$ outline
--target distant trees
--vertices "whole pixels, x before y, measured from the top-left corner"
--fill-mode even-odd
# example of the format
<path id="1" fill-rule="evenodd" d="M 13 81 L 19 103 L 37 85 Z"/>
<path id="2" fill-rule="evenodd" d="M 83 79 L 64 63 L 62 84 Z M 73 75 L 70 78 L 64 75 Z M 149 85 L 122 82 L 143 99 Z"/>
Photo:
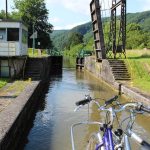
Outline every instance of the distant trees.
<path id="1" fill-rule="evenodd" d="M 71 47 L 79 44 L 83 43 L 83 35 L 79 33 L 73 32 L 72 31 L 69 35 L 67 45 L 66 43 L 66 47 L 69 51 Z"/>
<path id="2" fill-rule="evenodd" d="M 25 24 L 28 25 L 29 37 L 28 36 L 29 42 L 29 47 L 32 47 L 32 41 L 30 38 L 30 37 L 33 33 L 33 27 L 34 25 L 35 31 L 39 32 L 38 33 L 38 39 L 37 39 L 41 44 L 40 48 L 48 48 L 52 47 L 52 43 L 50 37 L 50 33 L 52 32 L 52 28 L 53 26 L 49 23 L 48 22 L 48 10 L 46 9 L 46 5 L 44 1 L 45 0 L 14 0 L 15 8 L 18 11 L 15 11 L 12 13 L 14 17 L 22 19 Z"/>
<path id="3" fill-rule="evenodd" d="M 56 48 L 61 50 L 62 51 L 66 50 L 65 51 L 64 53 L 70 55 L 75 56 L 78 50 L 83 49 L 90 50 L 94 49 L 93 48 L 94 41 L 93 36 L 91 23 L 86 23 L 88 24 L 81 25 L 76 27 L 71 30 L 65 31 L 66 32 L 62 32 L 58 35 L 55 35 L 55 38 L 53 38 L 54 42 L 54 44 L 58 44 L 56 46 Z M 127 14 L 127 24 L 126 29 L 127 27 L 126 34 L 126 49 L 137 49 L 150 48 L 150 11 L 146 11 L 146 12 L 130 14 Z M 108 38 L 111 37 L 110 30 L 110 18 L 106 18 L 105 20 L 104 18 L 104 22 L 103 26 L 105 39 L 106 47 L 110 44 L 112 44 L 112 41 Z M 78 34 L 76 33 L 82 34 L 83 38 L 83 42 L 82 40 L 78 40 L 81 42 L 73 42 L 76 41 L 75 37 L 79 37 L 74 35 L 75 33 Z M 120 24 L 119 22 L 121 21 L 117 21 L 117 35 L 116 40 L 118 44 L 119 30 Z M 81 38 L 76 38 L 79 39 Z M 71 33 L 72 31 L 72 35 Z"/>
<path id="4" fill-rule="evenodd" d="M 145 48 L 147 47 L 148 49 L 148 43 L 150 43 L 149 33 L 143 30 L 140 25 L 135 23 L 132 23 L 128 25 L 127 28 L 127 35 L 126 48 L 129 49 Z"/>
<path id="5" fill-rule="evenodd" d="M 6 14 L 4 10 L 1 10 L 0 15 L 0 19 L 4 19 Z"/>

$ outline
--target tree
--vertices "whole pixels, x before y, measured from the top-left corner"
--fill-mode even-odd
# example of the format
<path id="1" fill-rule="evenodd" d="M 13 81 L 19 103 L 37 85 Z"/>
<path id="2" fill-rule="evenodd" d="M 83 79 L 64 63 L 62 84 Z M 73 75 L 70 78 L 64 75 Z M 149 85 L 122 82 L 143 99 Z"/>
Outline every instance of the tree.
<path id="1" fill-rule="evenodd" d="M 5 11 L 3 10 L 1 10 L 0 15 L 0 19 L 4 19 L 6 15 Z"/>
<path id="2" fill-rule="evenodd" d="M 53 26 L 49 23 L 48 22 L 48 13 L 49 15 L 47 8 L 46 10 L 46 5 L 44 1 L 45 0 L 14 0 L 15 8 L 16 10 L 17 8 L 17 13 L 18 13 L 22 20 L 28 27 L 29 34 L 28 35 L 29 47 L 32 47 L 32 41 L 30 38 L 30 37 L 33 33 L 33 27 L 36 29 L 34 30 L 38 32 L 38 37 L 37 41 L 39 41 L 41 46 L 39 47 L 44 48 L 48 48 L 52 47 L 52 43 L 50 38 L 50 34 L 52 31 Z M 16 11 L 13 12 L 17 17 L 16 12 Z"/>
<path id="3" fill-rule="evenodd" d="M 147 45 L 149 38 L 149 34 L 142 30 L 141 26 L 140 25 L 135 23 L 130 23 L 132 24 L 127 25 L 127 38 L 126 42 L 127 40 L 127 46 L 126 44 L 127 49 L 130 49 L 143 48 L 147 47 Z"/>
<path id="4" fill-rule="evenodd" d="M 71 32 L 69 36 L 67 46 L 66 45 L 67 49 L 70 49 L 71 46 L 73 46 L 83 43 L 83 35 L 79 33 L 73 32 Z"/>

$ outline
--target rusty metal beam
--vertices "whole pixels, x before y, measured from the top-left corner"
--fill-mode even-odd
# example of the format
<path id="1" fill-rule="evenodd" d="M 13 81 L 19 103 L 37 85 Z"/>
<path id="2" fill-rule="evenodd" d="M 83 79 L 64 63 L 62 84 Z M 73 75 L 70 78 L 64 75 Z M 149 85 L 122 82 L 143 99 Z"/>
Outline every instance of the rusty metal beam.
<path id="1" fill-rule="evenodd" d="M 94 41 L 94 46 L 96 55 L 96 59 L 97 61 L 101 61 L 101 60 L 106 58 L 106 53 L 105 49 L 104 38 L 102 26 L 101 11 L 101 7 L 99 3 L 99 0 L 92 0 L 90 4 L 91 17 L 93 29 Z"/>
<path id="2" fill-rule="evenodd" d="M 110 35 L 109 40 L 112 41 L 108 44 L 110 44 L 109 47 L 110 48 L 111 46 L 111 49 L 107 49 L 107 55 L 108 53 L 107 57 L 112 56 L 110 51 L 112 51 L 114 59 L 115 58 L 117 57 L 117 54 L 119 54 L 119 58 L 121 58 L 123 54 L 126 59 L 125 47 L 126 43 L 126 0 L 120 0 L 118 3 L 117 0 L 112 0 L 111 15 L 110 33 Z M 118 36 L 117 27 L 116 29 L 117 25 L 117 9 L 120 5 L 121 6 L 120 23 L 119 35 Z"/>

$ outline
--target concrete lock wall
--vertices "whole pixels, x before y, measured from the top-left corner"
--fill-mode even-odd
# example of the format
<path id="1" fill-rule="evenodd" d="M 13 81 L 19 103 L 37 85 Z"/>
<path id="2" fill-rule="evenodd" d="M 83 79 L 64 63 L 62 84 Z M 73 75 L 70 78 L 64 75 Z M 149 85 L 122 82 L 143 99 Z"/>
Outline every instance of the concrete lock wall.
<path id="1" fill-rule="evenodd" d="M 0 113 L 0 150 L 16 150 L 18 146 L 21 142 L 21 140 L 24 135 L 29 127 L 29 123 L 31 119 L 32 118 L 37 105 L 40 99 L 40 94 L 42 90 L 42 84 L 39 83 L 41 82 L 35 81 L 26 87 L 26 88 L 14 101 L 14 102 L 10 104 L 7 108 Z"/>
<path id="2" fill-rule="evenodd" d="M 141 93 L 141 92 L 136 89 L 132 87 L 128 87 L 128 86 L 120 82 L 116 81 L 115 80 L 112 73 L 111 68 L 110 68 L 108 60 L 104 60 L 100 63 L 97 63 L 94 58 L 95 57 L 86 57 L 85 60 L 85 65 L 84 63 L 85 70 L 87 70 L 93 74 L 94 76 L 102 79 L 108 83 L 117 90 L 118 90 L 118 93 L 123 94 L 124 94 L 130 98 L 134 101 L 142 102 L 146 105 L 149 105 L 150 99 L 150 97 Z"/>
<path id="3" fill-rule="evenodd" d="M 40 71 L 40 80 L 45 80 L 49 79 L 50 75 L 54 73 L 62 71 L 63 57 L 61 56 L 48 56 L 50 57 L 36 58 L 29 58 L 32 65 L 32 61 L 35 65 L 35 63 L 39 64 L 38 67 Z M 32 79 L 32 74 L 31 77 Z"/>
<path id="4" fill-rule="evenodd" d="M 95 75 L 96 77 L 101 78 L 106 81 L 112 83 L 115 81 L 115 80 L 111 71 L 111 68 L 110 68 L 108 60 L 104 60 L 100 63 L 101 62 L 96 62 L 94 57 L 85 57 L 85 69 L 89 71 Z"/>

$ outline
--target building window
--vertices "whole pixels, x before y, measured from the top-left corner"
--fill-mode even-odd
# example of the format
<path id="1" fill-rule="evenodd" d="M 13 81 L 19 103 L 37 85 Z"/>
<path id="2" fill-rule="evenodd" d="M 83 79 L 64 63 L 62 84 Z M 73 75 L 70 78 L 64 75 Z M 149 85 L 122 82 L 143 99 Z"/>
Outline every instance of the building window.
<path id="1" fill-rule="evenodd" d="M 19 41 L 19 29 L 17 28 L 8 28 L 7 31 L 7 40 L 10 41 Z"/>

